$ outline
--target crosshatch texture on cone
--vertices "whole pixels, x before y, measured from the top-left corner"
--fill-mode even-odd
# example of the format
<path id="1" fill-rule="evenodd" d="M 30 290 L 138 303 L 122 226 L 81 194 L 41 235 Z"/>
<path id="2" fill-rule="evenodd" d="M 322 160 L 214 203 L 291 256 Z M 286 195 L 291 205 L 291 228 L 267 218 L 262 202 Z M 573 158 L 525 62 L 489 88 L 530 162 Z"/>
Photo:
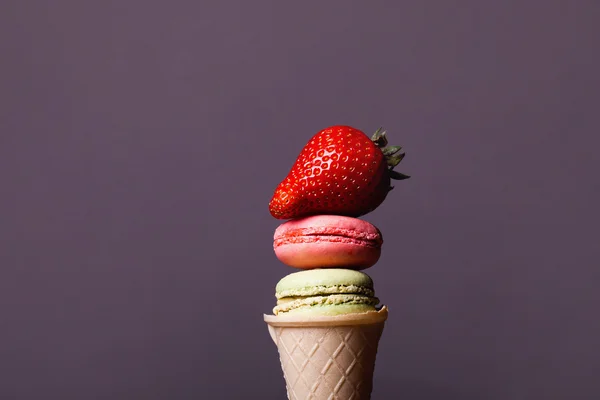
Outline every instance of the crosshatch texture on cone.
<path id="1" fill-rule="evenodd" d="M 377 349 L 387 315 L 387 310 L 384 306 L 380 311 L 354 315 L 345 318 L 323 317 L 311 320 L 277 321 L 278 317 L 265 316 L 272 337 L 278 348 L 289 400 L 365 400 L 370 398 Z"/>

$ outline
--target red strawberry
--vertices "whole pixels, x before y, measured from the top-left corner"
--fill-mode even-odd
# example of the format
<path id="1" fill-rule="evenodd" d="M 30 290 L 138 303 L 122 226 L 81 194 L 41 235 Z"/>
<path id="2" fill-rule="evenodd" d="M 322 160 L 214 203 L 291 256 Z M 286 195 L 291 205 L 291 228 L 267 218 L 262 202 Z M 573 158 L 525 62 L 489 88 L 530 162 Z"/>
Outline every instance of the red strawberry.
<path id="1" fill-rule="evenodd" d="M 332 126 L 317 133 L 304 147 L 287 177 L 277 187 L 269 205 L 270 212 L 276 219 L 289 219 L 318 214 L 330 214 L 357 217 L 371 212 L 381 204 L 391 189 L 390 179 L 402 180 L 410 177 L 392 170 L 404 157 L 400 146 L 385 147 L 387 143 L 385 131 L 378 129 L 371 139 L 359 130 L 349 126 Z"/>

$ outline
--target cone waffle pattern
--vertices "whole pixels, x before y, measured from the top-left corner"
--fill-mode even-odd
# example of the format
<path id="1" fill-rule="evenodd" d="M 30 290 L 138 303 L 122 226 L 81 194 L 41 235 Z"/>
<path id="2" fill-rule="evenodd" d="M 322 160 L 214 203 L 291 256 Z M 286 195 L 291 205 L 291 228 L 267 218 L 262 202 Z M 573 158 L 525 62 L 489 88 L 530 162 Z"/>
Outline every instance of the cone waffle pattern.
<path id="1" fill-rule="evenodd" d="M 278 348 L 289 400 L 369 400 L 372 389 L 372 380 L 378 343 L 381 336 L 384 323 L 348 326 L 298 327 L 270 327 Z"/>

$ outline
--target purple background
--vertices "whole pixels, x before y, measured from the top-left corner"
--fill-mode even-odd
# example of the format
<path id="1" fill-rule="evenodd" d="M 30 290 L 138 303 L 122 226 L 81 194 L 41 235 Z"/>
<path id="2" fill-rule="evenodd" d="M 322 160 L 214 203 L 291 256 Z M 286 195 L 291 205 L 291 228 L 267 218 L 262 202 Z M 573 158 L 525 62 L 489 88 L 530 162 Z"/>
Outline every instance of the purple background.
<path id="1" fill-rule="evenodd" d="M 350 124 L 370 133 L 382 124 L 394 143 L 404 146 L 408 155 L 399 170 L 414 177 L 399 184 L 381 207 L 365 218 L 381 228 L 386 242 L 380 263 L 368 271 L 392 313 L 380 344 L 373 399 L 475 400 L 600 399 L 600 333 L 599 166 L 600 92 L 598 41 L 599 1 L 384 1 L 362 2 L 203 1 L 3 1 L 0 6 L 0 399 L 284 399 L 284 385 L 276 351 L 261 316 L 273 307 L 276 281 L 293 270 L 277 262 L 270 245 L 277 221 L 268 214 L 267 201 L 310 135 L 332 124 Z"/>

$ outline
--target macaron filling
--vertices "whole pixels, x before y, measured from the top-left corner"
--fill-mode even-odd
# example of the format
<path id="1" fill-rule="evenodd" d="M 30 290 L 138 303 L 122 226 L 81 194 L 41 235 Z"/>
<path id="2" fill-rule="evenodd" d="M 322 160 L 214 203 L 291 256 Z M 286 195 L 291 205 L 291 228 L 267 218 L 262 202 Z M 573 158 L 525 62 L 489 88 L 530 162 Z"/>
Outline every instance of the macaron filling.
<path id="1" fill-rule="evenodd" d="M 348 284 L 350 285 L 343 285 L 334 285 L 330 286 L 320 285 L 301 288 L 283 290 L 276 292 L 276 298 L 280 299 L 292 297 L 303 297 L 319 295 L 340 294 L 359 294 L 372 297 L 374 294 L 374 290 L 370 287 Z"/>
<path id="2" fill-rule="evenodd" d="M 274 239 L 274 247 L 286 244 L 325 242 L 334 242 L 351 243 L 367 247 L 380 248 L 383 242 L 380 234 L 376 233 L 372 233 L 354 229 L 334 227 L 307 227 L 305 228 L 298 228 L 292 229 L 282 232 L 276 232 Z"/>

